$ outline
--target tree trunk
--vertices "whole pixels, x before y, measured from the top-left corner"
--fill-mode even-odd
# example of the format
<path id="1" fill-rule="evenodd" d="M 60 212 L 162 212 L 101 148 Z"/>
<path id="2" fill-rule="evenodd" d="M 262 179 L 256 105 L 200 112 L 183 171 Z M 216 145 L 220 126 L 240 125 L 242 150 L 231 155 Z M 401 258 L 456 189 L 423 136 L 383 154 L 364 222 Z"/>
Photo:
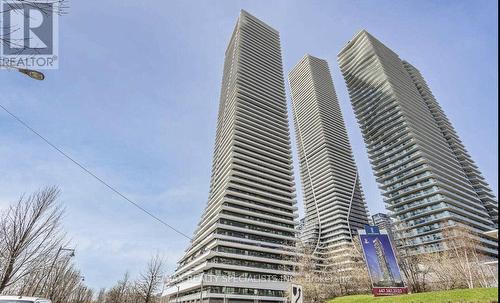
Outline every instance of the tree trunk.
<path id="1" fill-rule="evenodd" d="M 11 276 L 13 269 L 15 261 L 15 259 L 11 256 L 10 255 L 8 265 L 0 282 L 0 294 L 2 293 L 7 286 L 11 278 Z"/>

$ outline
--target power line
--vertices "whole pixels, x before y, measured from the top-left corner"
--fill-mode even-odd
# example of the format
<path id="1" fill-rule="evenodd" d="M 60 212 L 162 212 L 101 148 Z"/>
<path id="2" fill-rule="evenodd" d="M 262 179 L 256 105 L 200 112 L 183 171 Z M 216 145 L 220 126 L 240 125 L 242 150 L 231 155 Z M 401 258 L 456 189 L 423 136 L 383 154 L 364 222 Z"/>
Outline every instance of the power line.
<path id="1" fill-rule="evenodd" d="M 121 197 L 144 213 L 163 225 L 186 238 L 192 241 L 192 238 L 182 232 L 174 227 L 155 215 L 132 200 L 110 185 L 87 168 L 82 164 L 77 161 L 67 154 L 62 150 L 52 143 L 33 128 L 17 116 L 11 112 L 5 107 L 1 103 L 0 106 L 1 108 L 18 122 L 30 131 L 37 136 L 54 149 L 60 154 L 69 160 L 76 165 L 85 172 L 112 191 Z"/>

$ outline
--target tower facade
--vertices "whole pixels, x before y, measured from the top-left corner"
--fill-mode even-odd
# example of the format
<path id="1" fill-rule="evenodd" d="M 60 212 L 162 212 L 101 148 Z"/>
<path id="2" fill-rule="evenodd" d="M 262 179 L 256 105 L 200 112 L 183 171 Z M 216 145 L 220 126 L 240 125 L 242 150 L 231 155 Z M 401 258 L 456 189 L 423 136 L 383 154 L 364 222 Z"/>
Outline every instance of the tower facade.
<path id="1" fill-rule="evenodd" d="M 372 216 L 372 224 L 377 227 L 381 230 L 385 230 L 389 236 L 392 242 L 393 240 L 394 242 L 393 229 L 393 224 L 391 219 L 389 215 L 384 213 L 377 213 L 373 215 Z"/>
<path id="2" fill-rule="evenodd" d="M 252 302 L 257 301 L 282 302 L 289 285 L 285 282 L 295 266 L 291 258 L 294 254 L 297 211 L 294 182 L 279 33 L 269 26 L 242 10 L 226 51 L 219 107 L 215 147 L 212 168 L 211 184 L 208 202 L 189 248 L 181 259 L 168 288 L 165 292 L 171 302 Z"/>
<path id="3" fill-rule="evenodd" d="M 289 80 L 292 96 L 293 113 L 300 164 L 300 174 L 304 197 L 305 213 L 305 219 L 301 235 L 302 241 L 311 246 L 315 255 L 321 258 L 339 258 L 343 256 L 343 252 L 350 243 L 354 233 L 368 223 L 367 211 L 352 151 L 327 62 L 306 54 L 289 74 Z"/>
<path id="4" fill-rule="evenodd" d="M 419 72 L 407 62 L 401 60 L 399 56 L 364 30 L 356 35 L 343 49 L 338 56 L 339 63 L 348 88 L 352 104 L 367 147 L 373 170 L 383 194 L 387 209 L 391 212 L 395 222 L 396 242 L 408 252 L 412 254 L 437 251 L 446 249 L 443 239 L 446 235 L 443 232 L 446 227 L 458 225 L 466 226 L 480 238 L 480 250 L 487 255 L 497 256 L 497 243 L 483 236 L 482 232 L 495 228 L 498 215 L 498 203 L 443 112 Z"/>

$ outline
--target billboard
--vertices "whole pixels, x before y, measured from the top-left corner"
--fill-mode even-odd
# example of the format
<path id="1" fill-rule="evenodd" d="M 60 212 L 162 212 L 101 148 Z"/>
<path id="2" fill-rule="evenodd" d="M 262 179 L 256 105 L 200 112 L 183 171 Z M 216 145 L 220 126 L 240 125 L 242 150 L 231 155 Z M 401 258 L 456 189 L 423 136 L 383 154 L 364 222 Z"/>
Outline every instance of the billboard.
<path id="1" fill-rule="evenodd" d="M 376 296 L 384 296 L 391 295 L 406 294 L 408 291 L 403 282 L 395 254 L 389 236 L 385 233 L 381 233 L 377 226 L 366 226 L 364 230 L 359 231 L 360 240 L 363 250 L 365 259 L 372 284 L 372 293 Z"/>

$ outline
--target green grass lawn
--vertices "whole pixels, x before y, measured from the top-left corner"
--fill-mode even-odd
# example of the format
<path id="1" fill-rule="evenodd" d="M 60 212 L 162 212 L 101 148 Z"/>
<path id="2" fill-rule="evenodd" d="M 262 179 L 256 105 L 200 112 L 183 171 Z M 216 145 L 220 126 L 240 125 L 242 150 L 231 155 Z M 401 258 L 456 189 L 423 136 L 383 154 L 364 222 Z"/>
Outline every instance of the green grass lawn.
<path id="1" fill-rule="evenodd" d="M 328 303 L 487 303 L 498 302 L 498 288 L 479 288 L 477 289 L 464 289 L 445 291 L 440 291 L 414 294 L 386 297 L 375 297 L 371 295 L 358 295 L 341 297 L 328 301 Z"/>

